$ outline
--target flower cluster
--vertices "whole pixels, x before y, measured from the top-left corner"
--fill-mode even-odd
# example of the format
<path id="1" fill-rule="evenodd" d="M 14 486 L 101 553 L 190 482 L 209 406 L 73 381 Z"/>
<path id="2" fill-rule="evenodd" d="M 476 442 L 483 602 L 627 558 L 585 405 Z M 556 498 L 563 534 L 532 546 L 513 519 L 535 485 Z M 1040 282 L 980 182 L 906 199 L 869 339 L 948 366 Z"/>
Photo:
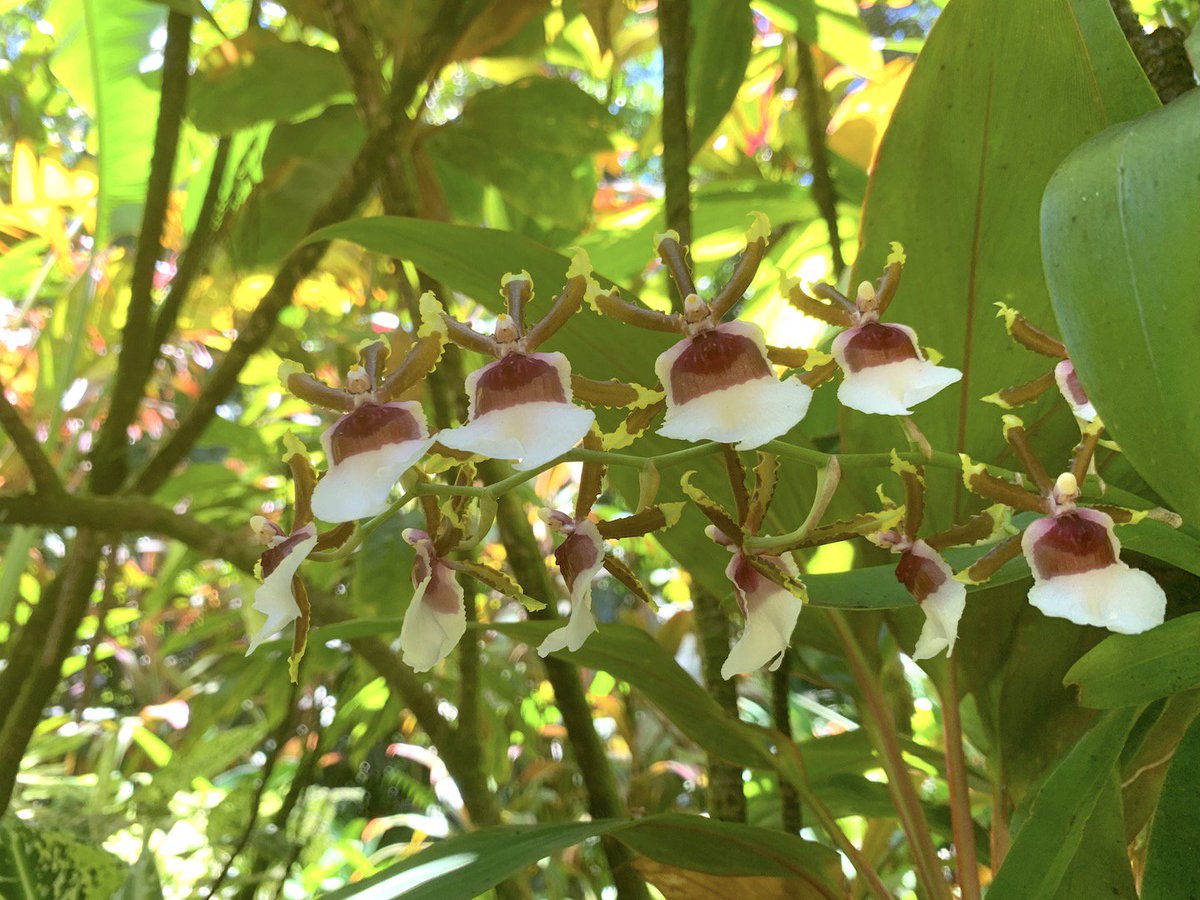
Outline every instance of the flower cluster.
<path id="1" fill-rule="evenodd" d="M 757 214 L 728 282 L 703 300 L 677 233 L 658 235 L 655 245 L 682 298 L 679 311 L 667 314 L 628 301 L 596 281 L 585 254 L 576 253 L 560 292 L 536 324 L 526 323 L 534 286 L 527 272 L 505 275 L 500 286 L 505 305 L 489 336 L 451 315 L 431 293 L 421 297 L 415 338 L 401 361 L 389 369 L 387 342 L 366 342 L 340 388 L 288 365 L 281 374 L 291 393 L 337 416 L 321 438 L 327 469 L 318 479 L 304 447 L 289 435 L 287 454 L 297 497 L 290 531 L 258 516 L 252 525 L 265 544 L 254 607 L 268 617 L 249 649 L 296 620 L 292 675 L 304 650 L 309 615 L 300 566 L 308 558 L 339 558 L 353 551 L 364 534 L 411 499 L 420 498 L 425 527 L 402 532 L 414 555 L 413 592 L 399 638 L 405 662 L 419 672 L 430 669 L 449 654 L 467 630 L 463 576 L 538 608 L 510 575 L 467 558 L 490 529 L 496 494 L 566 458 L 583 462 L 574 509 L 540 511 L 548 532 L 562 537 L 553 553 L 569 599 L 569 616 L 538 648 L 540 654 L 577 651 L 597 628 L 591 609 L 592 584 L 605 570 L 646 603 L 650 594 L 607 544 L 674 526 L 687 502 L 709 519 L 708 537 L 731 553 L 726 574 L 745 624 L 721 670 L 726 678 L 779 664 L 808 596 L 795 550 L 862 536 L 899 557 L 895 574 L 926 615 L 914 658 L 953 652 L 969 584 L 982 582 L 1023 551 L 1035 579 L 1029 600 L 1044 613 L 1124 632 L 1141 631 L 1163 621 L 1166 597 L 1151 577 L 1122 563 L 1113 527 L 1148 513 L 1079 502 L 1102 428 L 1061 344 L 1006 307 L 1000 311 L 1014 340 L 1060 360 L 1054 371 L 1032 383 L 985 398 L 1011 409 L 1057 382 L 1081 423 L 1082 437 L 1066 473 L 1052 481 L 1030 448 L 1021 420 L 1005 414 L 1004 436 L 1027 473 L 1009 481 L 962 457 L 965 486 L 994 505 L 950 529 L 922 536 L 926 467 L 935 457 L 911 417 L 914 407 L 960 379 L 904 325 L 879 321 L 898 292 L 905 256 L 896 244 L 879 282 L 860 284 L 853 301 L 828 285 L 783 284 L 787 299 L 797 308 L 839 329 L 830 352 L 770 346 L 758 325 L 728 317 L 753 282 L 767 251 L 769 225 Z M 904 484 L 904 503 L 895 504 L 879 488 L 882 508 L 822 524 L 841 477 L 838 457 L 811 452 L 822 464 L 810 513 L 794 531 L 773 535 L 762 532 L 780 475 L 779 452 L 798 449 L 779 440 L 804 419 L 816 388 L 840 372 L 837 399 L 851 410 L 898 418 L 913 450 L 891 453 L 892 469 Z M 566 355 L 539 349 L 586 303 L 603 316 L 679 338 L 656 358 L 654 388 L 574 374 Z M 654 461 L 612 452 L 645 431 L 662 414 L 658 434 L 723 454 L 733 506 L 715 501 L 690 472 L 679 481 L 685 502 L 655 503 L 659 473 Z M 468 409 L 465 423 L 434 432 L 417 401 L 402 399 L 437 367 L 448 341 L 490 360 L 465 378 Z M 603 520 L 592 511 L 603 490 L 608 463 L 641 465 L 644 493 L 631 514 Z M 474 484 L 478 459 L 508 460 L 518 474 L 486 487 Z M 992 547 L 956 575 L 941 551 L 975 545 Z M 581 402 L 627 411 L 616 430 L 606 434 Z M 1014 524 L 1013 512 L 1038 515 L 1021 530 Z M 756 464 L 747 471 L 742 454 L 755 450 Z M 401 480 L 407 491 L 397 502 L 389 499 Z M 321 535 L 316 519 L 336 526 Z"/>

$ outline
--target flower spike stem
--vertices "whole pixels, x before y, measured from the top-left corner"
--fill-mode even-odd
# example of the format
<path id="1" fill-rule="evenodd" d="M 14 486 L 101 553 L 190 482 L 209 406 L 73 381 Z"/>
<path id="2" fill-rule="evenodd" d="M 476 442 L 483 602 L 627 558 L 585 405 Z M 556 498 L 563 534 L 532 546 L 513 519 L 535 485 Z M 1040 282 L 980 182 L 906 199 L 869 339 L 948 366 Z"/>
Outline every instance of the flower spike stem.
<path id="1" fill-rule="evenodd" d="M 812 506 L 803 523 L 791 532 L 767 538 L 747 538 L 746 547 L 760 554 L 794 546 L 803 541 L 813 530 L 824 515 L 840 482 L 841 466 L 836 456 L 828 456 L 826 464 L 817 472 L 816 490 Z"/>
<path id="2" fill-rule="evenodd" d="M 887 785 L 908 841 L 922 896 L 936 900 L 949 900 L 949 894 L 930 835 L 930 829 L 902 752 L 895 723 L 881 687 L 872 671 L 858 638 L 842 613 L 832 609 L 827 611 L 845 651 L 863 703 L 863 726 L 879 754 L 887 776 Z"/>
<path id="3" fill-rule="evenodd" d="M 966 763 L 963 747 L 963 734 L 959 706 L 960 702 L 955 657 L 946 659 L 946 674 L 944 679 L 935 679 L 942 705 L 944 750 L 956 862 L 956 874 L 962 900 L 980 900 L 981 892 L 978 874 L 977 852 L 966 771 Z"/>

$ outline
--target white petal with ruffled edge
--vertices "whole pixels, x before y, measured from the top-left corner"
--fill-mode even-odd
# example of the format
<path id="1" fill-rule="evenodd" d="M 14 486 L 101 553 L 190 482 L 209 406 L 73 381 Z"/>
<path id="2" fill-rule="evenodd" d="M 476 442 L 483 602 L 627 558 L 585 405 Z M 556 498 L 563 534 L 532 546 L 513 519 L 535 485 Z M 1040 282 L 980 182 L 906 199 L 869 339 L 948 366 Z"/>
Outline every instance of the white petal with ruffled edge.
<path id="1" fill-rule="evenodd" d="M 751 450 L 785 434 L 801 420 L 807 412 L 813 393 L 811 388 L 794 378 L 781 381 L 773 377 L 753 380 L 698 396 L 681 405 L 669 407 L 664 423 L 656 432 L 661 436 L 694 442 L 705 441 L 736 444 L 738 450 Z"/>
<path id="2" fill-rule="evenodd" d="M 927 360 L 908 359 L 865 368 L 857 372 L 848 372 L 843 367 L 843 379 L 838 389 L 838 400 L 844 406 L 869 414 L 904 416 L 912 414 L 912 407 L 934 396 L 946 387 L 959 381 L 963 375 L 959 370 L 935 365 Z"/>
<path id="3" fill-rule="evenodd" d="M 726 570 L 726 575 L 734 585 L 744 610 L 748 610 L 744 631 L 734 644 L 721 669 L 722 678 L 727 679 L 759 669 L 770 663 L 770 671 L 776 670 L 782 662 L 782 656 L 790 644 L 791 637 L 803 605 L 802 600 L 756 571 L 752 596 L 748 596 L 736 579 L 739 553 L 735 553 Z M 789 573 L 795 577 L 800 573 L 789 552 L 779 557 Z"/>
<path id="4" fill-rule="evenodd" d="M 461 426 L 441 432 L 437 440 L 446 447 L 491 458 L 514 460 L 514 469 L 525 470 L 536 468 L 571 450 L 588 432 L 595 419 L 594 413 L 569 403 L 550 401 L 538 401 L 490 411 Z"/>
<path id="5" fill-rule="evenodd" d="M 1105 567 L 1083 572 L 1036 580 L 1029 593 L 1030 603 L 1048 616 L 1063 618 L 1081 625 L 1092 625 L 1125 634 L 1137 634 L 1155 627 L 1165 621 L 1166 597 L 1163 590 L 1149 574 L 1119 561 Z"/>
<path id="6" fill-rule="evenodd" d="M 403 661 L 417 673 L 428 671 L 451 652 L 465 633 L 466 623 L 463 590 L 452 569 L 435 560 L 431 566 L 431 575 L 417 586 L 403 621 L 400 638 Z M 435 598 L 431 596 L 431 586 L 440 595 Z"/>
<path id="7" fill-rule="evenodd" d="M 565 649 L 574 652 L 580 649 L 588 637 L 598 629 L 591 608 L 591 591 L 593 581 L 604 566 L 605 556 L 603 539 L 594 523 L 584 521 L 575 523 L 577 531 L 590 539 L 596 553 L 596 560 L 576 576 L 570 592 L 571 613 L 567 624 L 548 634 L 536 651 L 543 658 L 553 652 Z"/>
<path id="8" fill-rule="evenodd" d="M 376 450 L 355 454 L 330 467 L 317 484 L 312 499 L 314 515 L 320 520 L 334 523 L 352 521 L 377 515 L 386 509 L 390 492 L 402 475 L 418 461 L 434 442 L 434 437 L 386 445 Z"/>
<path id="9" fill-rule="evenodd" d="M 950 577 L 920 603 L 920 607 L 926 618 L 912 655 L 913 660 L 932 658 L 945 649 L 947 656 L 952 655 L 958 632 L 959 622 L 965 609 L 966 597 L 966 585 Z"/>
<path id="10" fill-rule="evenodd" d="M 301 614 L 292 591 L 292 579 L 303 562 L 312 551 L 317 542 L 317 535 L 312 536 L 298 543 L 265 579 L 261 585 L 256 589 L 252 609 L 266 615 L 266 620 L 251 640 L 246 655 L 248 656 L 261 644 L 276 634 Z"/>

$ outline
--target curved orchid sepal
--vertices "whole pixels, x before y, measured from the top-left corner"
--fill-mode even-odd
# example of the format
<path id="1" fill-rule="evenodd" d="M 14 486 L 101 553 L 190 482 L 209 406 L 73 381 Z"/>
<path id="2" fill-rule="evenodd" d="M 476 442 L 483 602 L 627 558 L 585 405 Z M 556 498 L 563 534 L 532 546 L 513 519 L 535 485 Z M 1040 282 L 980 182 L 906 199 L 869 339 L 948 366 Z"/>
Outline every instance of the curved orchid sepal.
<path id="1" fill-rule="evenodd" d="M 681 476 L 680 487 L 685 495 L 727 540 L 739 546 L 744 542 L 746 535 L 740 522 L 720 504 L 710 498 L 703 490 L 693 483 L 695 471 L 690 471 Z"/>
<path id="2" fill-rule="evenodd" d="M 994 504 L 983 511 L 970 517 L 964 522 L 925 538 L 925 542 L 932 548 L 938 551 L 953 547 L 988 545 L 1018 533 L 1018 529 L 1012 524 L 1012 509 L 1004 504 Z"/>
<path id="3" fill-rule="evenodd" d="M 596 526 L 602 537 L 608 540 L 616 540 L 643 536 L 673 527 L 679 522 L 685 505 L 682 501 L 648 506 L 640 511 L 620 518 L 599 521 Z"/>
<path id="4" fill-rule="evenodd" d="M 790 281 L 786 286 L 790 301 L 801 311 L 844 329 L 834 340 L 831 348 L 832 356 L 843 376 L 838 389 L 838 399 L 842 405 L 869 414 L 910 417 L 914 406 L 929 399 L 963 377 L 960 370 L 939 365 L 941 356 L 921 349 L 915 330 L 904 325 L 882 323 L 880 319 L 897 292 L 906 257 L 901 246 L 894 242 L 884 272 L 877 286 L 865 281 L 860 284 L 853 301 L 830 285 L 818 284 L 808 294 Z M 828 376 L 828 369 L 819 366 L 805 382 L 816 383 Z M 828 305 L 816 298 L 829 300 Z"/>
<path id="5" fill-rule="evenodd" d="M 521 602 L 528 611 L 535 611 L 545 608 L 544 603 L 526 594 L 521 586 L 513 577 L 502 571 L 483 564 L 467 560 L 445 559 L 446 566 L 468 575 L 479 583 L 501 595 Z"/>
<path id="6" fill-rule="evenodd" d="M 653 422 L 666 408 L 665 393 L 654 391 L 654 398 L 643 406 L 636 407 L 623 419 L 615 430 L 604 435 L 601 447 L 607 451 L 614 451 L 626 448 L 642 435 Z"/>
<path id="7" fill-rule="evenodd" d="M 1054 367 L 1037 378 L 1016 387 L 1008 388 L 987 396 L 982 399 L 1008 409 L 1031 401 L 1056 384 L 1082 429 L 1087 423 L 1099 423 L 1098 414 L 1079 378 L 1064 343 L 1034 325 L 1016 310 L 999 301 L 997 316 L 1004 321 L 1007 333 L 1020 346 L 1056 360 Z"/>
<path id="8" fill-rule="evenodd" d="M 627 383 L 612 379 L 603 381 L 572 373 L 571 380 L 573 391 L 576 398 L 590 404 L 616 409 L 640 409 L 650 405 L 664 397 L 662 392 L 633 382 Z"/>
<path id="9" fill-rule="evenodd" d="M 727 283 L 707 303 L 698 296 L 685 249 L 674 231 L 656 236 L 656 246 L 684 300 L 683 313 L 665 314 L 625 302 L 614 292 L 593 298 L 598 310 L 628 324 L 650 330 L 677 333 L 683 338 L 657 358 L 654 369 L 665 392 L 666 416 L 658 434 L 689 442 L 708 441 L 735 444 L 742 450 L 752 449 L 786 433 L 804 417 L 811 399 L 812 389 L 795 377 L 781 381 L 775 373 L 762 330 L 754 323 L 722 320 L 750 286 L 765 255 L 769 224 L 763 215 L 757 213 L 746 237 L 746 248 Z M 806 363 L 808 357 L 780 352 L 792 362 Z"/>

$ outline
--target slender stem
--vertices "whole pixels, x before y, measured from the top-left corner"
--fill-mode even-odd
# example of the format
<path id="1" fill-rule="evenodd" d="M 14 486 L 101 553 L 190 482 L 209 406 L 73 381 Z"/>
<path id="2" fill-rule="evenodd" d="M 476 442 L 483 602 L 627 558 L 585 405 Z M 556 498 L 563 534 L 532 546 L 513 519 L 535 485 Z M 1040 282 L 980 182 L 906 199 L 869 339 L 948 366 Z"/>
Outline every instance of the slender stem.
<path id="1" fill-rule="evenodd" d="M 691 153 L 688 117 L 688 55 L 690 40 L 690 0 L 658 0 L 659 33 L 663 56 L 662 92 L 663 172 L 667 224 L 678 233 L 680 245 L 690 245 L 692 233 L 689 164 Z"/>
<path id="2" fill-rule="evenodd" d="M 793 738 L 790 710 L 790 690 L 791 656 L 790 651 L 785 651 L 778 667 L 771 675 L 771 688 L 772 716 L 775 729 L 789 739 Z M 798 834 L 803 825 L 802 814 L 799 795 L 794 785 L 788 780 L 781 778 L 779 782 L 779 791 L 781 806 L 781 820 L 784 830 L 792 834 Z"/>
<path id="3" fill-rule="evenodd" d="M 106 418 L 101 426 L 92 455 L 91 488 L 98 493 L 113 493 L 120 487 L 128 471 L 127 448 L 127 429 L 136 416 L 157 351 L 153 342 L 153 285 L 157 264 L 162 251 L 162 241 L 181 126 L 186 105 L 192 22 L 191 16 L 173 11 L 168 13 L 159 109 L 146 197 L 130 282 L 130 295 L 115 378 L 110 389 L 111 400 Z"/>
<path id="4" fill-rule="evenodd" d="M 798 65 L 797 86 L 802 106 L 804 124 L 811 158 L 812 192 L 828 231 L 834 277 L 840 277 L 845 268 L 842 252 L 837 210 L 837 189 L 832 177 L 826 141 L 827 117 L 822 102 L 824 92 L 815 70 L 811 46 L 797 38 L 796 45 Z"/>
<path id="5" fill-rule="evenodd" d="M 573 665 L 549 656 L 544 662 L 547 678 L 554 690 L 556 701 L 587 792 L 589 813 L 595 818 L 625 818 L 627 814 L 604 744 L 596 731 L 578 673 Z M 520 502 L 510 493 L 500 500 L 497 518 L 501 538 L 513 573 L 529 595 L 546 604 L 543 609 L 531 613 L 531 618 L 552 619 L 556 617 L 554 602 L 556 595 L 536 539 Z M 648 890 L 633 865 L 633 852 L 615 840 L 603 840 L 602 844 L 619 897 L 626 900 L 649 900 Z"/>
<path id="6" fill-rule="evenodd" d="M 912 859 L 925 896 L 929 898 L 948 898 L 949 894 L 941 873 L 941 868 L 930 835 L 930 830 L 904 758 L 894 720 L 886 699 L 856 635 L 844 616 L 838 611 L 829 609 L 828 614 L 843 646 L 864 706 L 864 728 L 872 739 L 887 775 L 888 788 L 908 841 Z"/>
<path id="7" fill-rule="evenodd" d="M 39 493 L 63 494 L 63 487 L 55 468 L 46 455 L 41 444 L 25 423 L 20 413 L 7 399 L 4 385 L 0 381 L 0 426 L 8 435 L 18 455 L 22 458 Z"/>
<path id="8" fill-rule="evenodd" d="M 971 815 L 970 800 L 963 743 L 963 734 L 959 708 L 959 692 L 957 680 L 957 666 L 954 656 L 947 659 L 945 682 L 939 689 L 942 710 L 947 783 L 949 791 L 950 808 L 955 849 L 957 877 L 962 900 L 980 900 L 981 895 L 973 820 Z"/>

